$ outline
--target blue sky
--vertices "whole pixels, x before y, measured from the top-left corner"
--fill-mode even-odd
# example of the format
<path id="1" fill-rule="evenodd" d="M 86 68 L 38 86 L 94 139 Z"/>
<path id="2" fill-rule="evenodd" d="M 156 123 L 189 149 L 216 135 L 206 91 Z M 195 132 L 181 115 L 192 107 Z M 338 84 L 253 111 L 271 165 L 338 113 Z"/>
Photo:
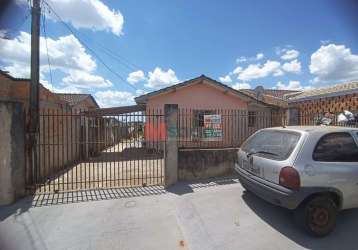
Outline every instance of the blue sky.
<path id="1" fill-rule="evenodd" d="M 41 79 L 44 85 L 54 91 L 92 93 L 102 106 L 126 105 L 133 102 L 133 96 L 154 90 L 204 74 L 236 88 L 254 88 L 258 85 L 262 85 L 266 88 L 283 88 L 294 89 L 315 88 L 351 80 L 358 79 L 358 16 L 358 1 L 321 0 L 309 1 L 265 0 L 229 1 L 187 1 L 179 0 L 143 1 L 125 0 L 121 1 L 79 0 L 66 1 L 54 0 L 47 0 L 43 7 L 45 15 L 45 25 L 48 37 L 46 50 L 45 38 L 41 44 Z M 30 18 L 22 25 L 22 21 L 28 10 L 27 0 L 19 0 L 5 8 L 0 17 L 0 34 L 8 39 L 0 39 L 0 67 L 19 77 L 28 77 Z M 75 36 L 57 19 L 53 12 L 48 11 L 50 6 L 74 32 Z M 47 54 L 49 54 L 52 76 L 52 81 L 48 64 Z"/>

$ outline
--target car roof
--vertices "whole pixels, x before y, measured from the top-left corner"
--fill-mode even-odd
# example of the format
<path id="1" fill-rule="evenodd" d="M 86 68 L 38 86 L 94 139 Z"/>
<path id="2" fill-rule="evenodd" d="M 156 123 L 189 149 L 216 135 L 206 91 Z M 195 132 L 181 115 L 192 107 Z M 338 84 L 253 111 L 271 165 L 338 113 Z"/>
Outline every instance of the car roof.
<path id="1" fill-rule="evenodd" d="M 284 127 L 276 127 L 268 128 L 266 129 L 279 130 L 283 130 L 281 131 L 287 130 L 301 132 L 313 133 L 318 132 L 324 133 L 335 132 L 341 132 L 354 131 L 358 131 L 358 128 L 353 127 L 333 126 L 286 126 Z"/>

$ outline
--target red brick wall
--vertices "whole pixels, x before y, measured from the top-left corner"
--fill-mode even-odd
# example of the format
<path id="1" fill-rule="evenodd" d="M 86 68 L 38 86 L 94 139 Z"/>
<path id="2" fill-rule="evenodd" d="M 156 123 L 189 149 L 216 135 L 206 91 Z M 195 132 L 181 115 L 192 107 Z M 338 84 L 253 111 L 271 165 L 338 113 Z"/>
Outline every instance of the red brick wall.
<path id="1" fill-rule="evenodd" d="M 26 108 L 28 107 L 30 94 L 30 80 L 14 80 L 0 73 L 0 100 L 18 101 L 24 103 Z M 41 84 L 39 96 L 40 98 L 40 108 L 62 108 L 66 107 L 67 103 L 59 99 L 56 95 L 45 88 Z"/>

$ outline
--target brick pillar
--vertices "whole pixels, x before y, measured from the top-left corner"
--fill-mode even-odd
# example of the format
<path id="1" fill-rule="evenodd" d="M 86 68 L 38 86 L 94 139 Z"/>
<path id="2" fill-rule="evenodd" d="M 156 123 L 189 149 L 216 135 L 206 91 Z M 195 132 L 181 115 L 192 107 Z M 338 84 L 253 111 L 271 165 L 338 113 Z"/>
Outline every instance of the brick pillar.
<path id="1" fill-rule="evenodd" d="M 164 169 L 165 177 L 165 188 L 174 184 L 178 181 L 178 149 L 177 134 L 178 104 L 165 104 L 164 107 L 167 140 L 165 146 L 164 154 L 165 170 Z"/>
<path id="2" fill-rule="evenodd" d="M 4 102 L 0 101 L 0 116 L 2 122 L 0 132 L 0 205 L 9 205 L 25 194 L 25 125 L 23 107 L 22 103 L 14 102 Z"/>

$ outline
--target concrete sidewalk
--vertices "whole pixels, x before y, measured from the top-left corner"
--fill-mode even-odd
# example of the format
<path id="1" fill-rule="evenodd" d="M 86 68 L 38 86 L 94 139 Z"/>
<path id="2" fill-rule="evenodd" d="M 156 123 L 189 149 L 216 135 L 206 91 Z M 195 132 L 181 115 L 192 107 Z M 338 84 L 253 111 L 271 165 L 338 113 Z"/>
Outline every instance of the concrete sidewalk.
<path id="1" fill-rule="evenodd" d="M 236 179 L 229 178 L 197 183 L 181 183 L 168 190 L 161 188 L 145 188 L 118 190 L 84 192 L 62 196 L 44 196 L 24 199 L 12 206 L 0 208 L 0 249 L 123 249 L 166 249 L 265 249 L 358 249 L 357 231 L 358 225 L 358 210 L 344 211 L 339 217 L 336 231 L 327 238 L 319 239 L 311 238 L 297 228 L 293 222 L 289 211 L 268 204 L 243 190 Z M 87 200 L 87 202 L 74 202 L 79 200 Z"/>

